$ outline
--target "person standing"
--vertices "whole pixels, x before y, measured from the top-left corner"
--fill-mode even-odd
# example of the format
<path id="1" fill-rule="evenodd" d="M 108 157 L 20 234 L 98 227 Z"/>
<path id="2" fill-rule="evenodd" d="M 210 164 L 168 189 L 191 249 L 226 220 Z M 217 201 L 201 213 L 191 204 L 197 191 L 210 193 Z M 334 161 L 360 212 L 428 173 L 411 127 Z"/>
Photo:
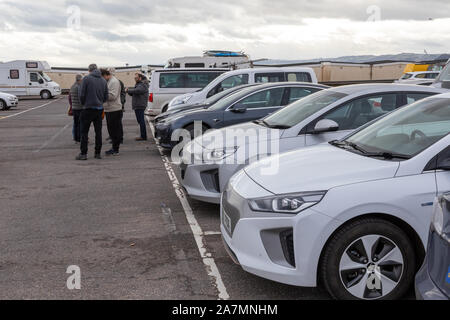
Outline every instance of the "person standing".
<path id="1" fill-rule="evenodd" d="M 126 91 L 132 98 L 132 107 L 135 112 L 136 117 L 137 121 L 140 126 L 140 136 L 135 139 L 137 141 L 147 141 L 147 134 L 144 113 L 147 106 L 149 93 L 149 84 L 146 77 L 142 74 L 136 72 L 135 77 L 136 84 L 134 88 L 128 89 L 127 87 Z"/>
<path id="2" fill-rule="evenodd" d="M 121 120 L 120 126 L 121 140 L 121 144 L 123 144 L 124 133 L 123 128 L 123 115 L 125 111 L 126 97 L 126 92 L 124 83 L 119 79 L 119 82 L 121 87 L 121 91 L 120 95 L 122 107 Z"/>
<path id="3" fill-rule="evenodd" d="M 84 78 L 79 89 L 80 101 L 83 107 L 80 118 L 81 128 L 81 134 L 80 153 L 76 158 L 76 160 L 87 160 L 88 144 L 88 136 L 91 123 L 93 123 L 95 131 L 95 159 L 101 159 L 102 137 L 102 128 L 103 104 L 108 100 L 108 89 L 106 80 L 101 75 L 96 64 L 92 64 L 88 66 L 89 75 Z"/>
<path id="4" fill-rule="evenodd" d="M 111 139 L 112 145 L 112 149 L 104 153 L 108 156 L 113 155 L 119 155 L 119 149 L 121 142 L 122 112 L 121 95 L 120 97 L 121 90 L 121 86 L 119 81 L 113 74 L 113 70 L 111 69 L 107 70 L 102 68 L 101 73 L 103 77 L 107 82 L 108 90 L 108 97 L 107 101 L 104 105 L 104 110 L 106 115 L 107 127 L 109 135 Z"/>
<path id="5" fill-rule="evenodd" d="M 76 143 L 80 143 L 81 139 L 80 121 L 80 117 L 82 109 L 82 107 L 79 96 L 79 90 L 82 80 L 82 75 L 76 75 L 75 83 L 71 86 L 69 94 L 69 103 L 71 107 L 73 116 L 73 138 Z"/>

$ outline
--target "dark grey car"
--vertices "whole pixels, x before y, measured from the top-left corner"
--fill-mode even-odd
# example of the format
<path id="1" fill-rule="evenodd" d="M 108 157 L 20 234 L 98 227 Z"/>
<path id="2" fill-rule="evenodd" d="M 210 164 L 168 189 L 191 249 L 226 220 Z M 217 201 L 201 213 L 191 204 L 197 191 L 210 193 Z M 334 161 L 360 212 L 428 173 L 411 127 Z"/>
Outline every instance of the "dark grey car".
<path id="1" fill-rule="evenodd" d="M 423 265 L 416 277 L 416 298 L 422 300 L 450 300 L 450 192 L 438 198 L 435 205 L 433 220 L 431 226 L 427 254 Z M 450 158 L 447 162 L 450 170 Z"/>
<path id="2" fill-rule="evenodd" d="M 251 87 L 241 90 L 218 101 L 218 102 L 206 109 L 202 108 L 177 113 L 162 120 L 155 125 L 155 131 L 156 137 L 162 147 L 172 149 L 179 141 L 172 141 L 172 135 L 175 130 L 180 129 L 186 129 L 194 137 L 194 123 L 201 120 L 203 132 L 209 129 L 217 129 L 233 125 L 260 119 L 274 112 L 287 105 L 311 94 L 330 87 L 322 85 L 310 83 L 296 82 L 283 82 L 279 83 L 269 83 Z"/>

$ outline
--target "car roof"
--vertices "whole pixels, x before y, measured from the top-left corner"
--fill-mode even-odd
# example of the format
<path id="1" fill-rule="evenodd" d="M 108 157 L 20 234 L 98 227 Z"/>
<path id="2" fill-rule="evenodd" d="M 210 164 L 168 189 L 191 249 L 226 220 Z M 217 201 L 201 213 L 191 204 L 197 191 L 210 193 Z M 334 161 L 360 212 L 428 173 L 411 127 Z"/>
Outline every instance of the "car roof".
<path id="1" fill-rule="evenodd" d="M 296 82 L 292 81 L 288 82 L 289 81 L 285 81 L 283 82 L 274 82 L 257 84 L 258 88 L 266 88 L 282 86 L 304 86 L 321 88 L 326 89 L 330 88 L 330 87 L 326 85 L 308 82 Z"/>
<path id="2" fill-rule="evenodd" d="M 411 84 L 399 84 L 395 83 L 389 84 L 378 84 L 374 83 L 372 84 L 363 84 L 347 85 L 338 87 L 334 87 L 329 90 L 331 90 L 347 94 L 361 93 L 368 92 L 366 93 L 377 92 L 403 91 L 411 91 L 437 93 L 444 93 L 448 90 L 419 85 Z"/>
<path id="3" fill-rule="evenodd" d="M 445 92 L 447 93 L 442 93 L 434 96 L 431 98 L 439 98 L 450 99 L 450 92 Z"/>
<path id="4" fill-rule="evenodd" d="M 200 71 L 205 72 L 215 72 L 219 71 L 225 72 L 230 71 L 230 69 L 224 68 L 164 68 L 166 69 L 162 69 L 152 70 L 155 72 L 196 72 Z"/>
<path id="5" fill-rule="evenodd" d="M 414 72 L 406 72 L 406 74 L 421 74 L 436 73 L 440 73 L 440 71 L 416 71 Z"/>

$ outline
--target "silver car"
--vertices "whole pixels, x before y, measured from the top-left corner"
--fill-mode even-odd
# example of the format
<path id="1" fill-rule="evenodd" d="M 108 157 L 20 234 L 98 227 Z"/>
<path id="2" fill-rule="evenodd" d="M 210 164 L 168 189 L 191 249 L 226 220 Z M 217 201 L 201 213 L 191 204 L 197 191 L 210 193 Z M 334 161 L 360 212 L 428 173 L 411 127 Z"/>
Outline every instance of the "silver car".
<path id="1" fill-rule="evenodd" d="M 184 147 L 180 166 L 181 170 L 182 184 L 187 192 L 192 198 L 211 203 L 220 203 L 220 196 L 230 178 L 238 171 L 250 163 L 271 155 L 342 138 L 358 128 L 400 107 L 414 102 L 429 96 L 445 92 L 446 90 L 415 85 L 389 84 L 366 84 L 345 86 L 321 91 L 293 103 L 261 120 L 229 127 L 209 132 L 193 140 Z"/>

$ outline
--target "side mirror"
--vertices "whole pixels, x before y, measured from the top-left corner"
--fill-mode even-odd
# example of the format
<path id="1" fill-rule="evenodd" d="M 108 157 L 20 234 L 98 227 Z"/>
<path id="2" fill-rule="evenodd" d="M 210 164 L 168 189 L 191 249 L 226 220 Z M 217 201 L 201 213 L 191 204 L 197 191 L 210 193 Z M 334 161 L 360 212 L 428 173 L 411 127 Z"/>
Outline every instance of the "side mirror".
<path id="1" fill-rule="evenodd" d="M 319 121 L 315 125 L 313 133 L 317 133 L 316 134 L 320 133 L 336 131 L 339 129 L 339 124 L 332 120 L 327 119 L 323 119 Z"/>
<path id="2" fill-rule="evenodd" d="M 44 82 L 44 80 L 43 79 L 39 79 L 38 82 L 39 84 L 43 84 Z"/>
<path id="3" fill-rule="evenodd" d="M 236 113 L 245 113 L 247 111 L 247 107 L 246 109 L 245 105 L 241 104 L 237 104 L 235 105 L 229 110 Z"/>

